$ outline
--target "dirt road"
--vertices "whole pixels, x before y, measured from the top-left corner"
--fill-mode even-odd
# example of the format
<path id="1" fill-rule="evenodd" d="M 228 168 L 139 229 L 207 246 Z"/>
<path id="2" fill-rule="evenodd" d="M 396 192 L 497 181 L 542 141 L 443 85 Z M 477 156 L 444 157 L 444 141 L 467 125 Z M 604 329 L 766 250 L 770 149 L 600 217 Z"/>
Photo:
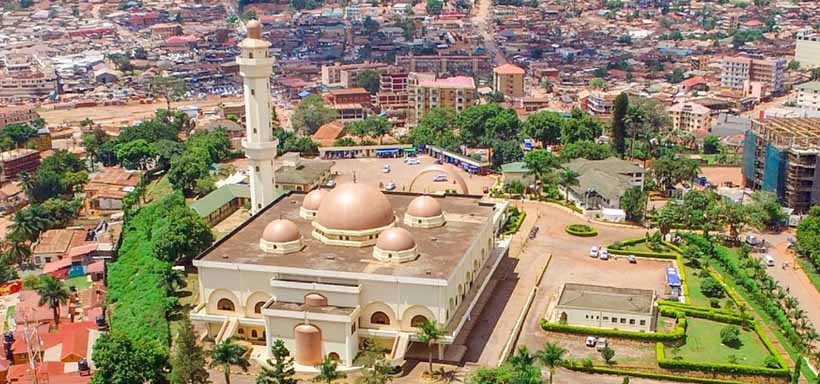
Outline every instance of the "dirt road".
<path id="1" fill-rule="evenodd" d="M 484 40 L 484 45 L 488 55 L 490 55 L 493 59 L 493 64 L 497 66 L 507 63 L 507 61 L 505 57 L 498 47 L 494 37 L 494 29 L 492 25 L 493 20 L 490 19 L 493 0 L 478 0 L 478 10 L 474 17 L 474 22 L 478 27 L 479 32 Z"/>

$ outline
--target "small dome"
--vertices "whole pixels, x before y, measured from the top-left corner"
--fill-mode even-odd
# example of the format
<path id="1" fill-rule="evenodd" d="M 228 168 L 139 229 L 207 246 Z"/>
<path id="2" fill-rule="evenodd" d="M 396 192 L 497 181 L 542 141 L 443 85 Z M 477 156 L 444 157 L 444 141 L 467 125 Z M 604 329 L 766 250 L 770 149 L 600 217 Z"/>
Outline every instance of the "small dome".
<path id="1" fill-rule="evenodd" d="M 314 211 L 318 210 L 323 197 L 329 193 L 323 189 L 315 189 L 308 193 L 303 200 L 302 207 L 307 210 Z"/>
<path id="2" fill-rule="evenodd" d="M 374 229 L 391 225 L 395 220 L 391 204 L 385 195 L 377 187 L 356 183 L 346 183 L 337 186 L 322 198 L 317 215 L 317 223 L 329 230 L 361 231 Z"/>
<path id="3" fill-rule="evenodd" d="M 262 236 L 262 239 L 268 242 L 275 243 L 282 243 L 295 241 L 300 239 L 300 233 L 298 227 L 291 221 L 283 219 L 278 219 L 271 222 L 266 226 Z"/>
<path id="4" fill-rule="evenodd" d="M 250 20 L 246 25 L 246 27 L 248 31 L 248 37 L 252 39 L 260 39 L 261 37 L 261 27 L 260 23 L 256 20 Z"/>
<path id="5" fill-rule="evenodd" d="M 304 304 L 309 307 L 313 307 L 318 308 L 327 306 L 327 299 L 320 294 L 316 293 L 310 293 L 305 296 L 304 300 Z"/>
<path id="6" fill-rule="evenodd" d="M 408 206 L 406 213 L 412 216 L 417 217 L 425 218 L 441 216 L 442 212 L 441 206 L 435 198 L 425 195 L 414 198 Z"/>
<path id="7" fill-rule="evenodd" d="M 416 243 L 411 233 L 406 229 L 398 227 L 393 227 L 382 231 L 379 235 L 376 243 L 376 247 L 384 251 L 391 251 L 396 252 L 409 250 L 416 247 Z"/>

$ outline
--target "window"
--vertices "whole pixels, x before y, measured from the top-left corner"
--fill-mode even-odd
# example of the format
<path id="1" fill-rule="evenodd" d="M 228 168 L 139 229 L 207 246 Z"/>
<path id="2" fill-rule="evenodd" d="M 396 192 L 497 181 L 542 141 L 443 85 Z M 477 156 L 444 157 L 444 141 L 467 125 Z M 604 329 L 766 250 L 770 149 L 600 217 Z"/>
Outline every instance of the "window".
<path id="1" fill-rule="evenodd" d="M 646 321 L 644 320 L 640 320 L 640 325 L 642 326 L 646 325 Z"/>
<path id="2" fill-rule="evenodd" d="M 249 52 L 248 54 L 248 58 L 251 59 L 255 58 L 254 57 L 253 52 Z"/>
<path id="3" fill-rule="evenodd" d="M 617 319 L 616 317 L 612 317 L 612 323 L 617 323 Z"/>
<path id="4" fill-rule="evenodd" d="M 230 300 L 225 298 L 223 298 L 218 301 L 217 305 L 217 309 L 219 310 L 228 311 L 235 311 L 235 307 L 234 303 Z"/>
<path id="5" fill-rule="evenodd" d="M 630 319 L 629 322 L 630 325 L 635 325 L 635 319 Z"/>
<path id="6" fill-rule="evenodd" d="M 258 334 L 257 329 L 256 331 L 255 329 L 251 331 L 251 337 L 254 338 L 258 338 Z"/>
<path id="7" fill-rule="evenodd" d="M 425 316 L 421 315 L 415 315 L 411 320 L 411 327 L 415 327 L 417 328 L 428 321 L 428 320 Z"/>
<path id="8" fill-rule="evenodd" d="M 621 324 L 625 324 L 626 323 L 626 319 L 625 318 L 621 318 L 620 321 Z"/>
<path id="9" fill-rule="evenodd" d="M 604 316 L 603 319 L 604 321 L 608 321 L 609 319 L 609 317 L 608 316 Z"/>
<path id="10" fill-rule="evenodd" d="M 260 170 L 259 166 L 256 166 L 255 169 L 256 172 L 260 172 Z"/>
<path id="11" fill-rule="evenodd" d="M 370 323 L 372 324 L 383 325 L 389 325 L 390 323 L 389 317 L 383 312 L 379 311 L 372 314 L 370 319 Z"/>
<path id="12" fill-rule="evenodd" d="M 240 335 L 244 335 L 245 331 L 244 328 L 240 328 L 239 327 L 238 332 Z"/>
<path id="13" fill-rule="evenodd" d="M 338 353 L 332 352 L 328 354 L 328 358 L 333 361 L 338 362 L 340 361 L 340 356 Z"/>
<path id="14" fill-rule="evenodd" d="M 266 303 L 262 301 L 259 302 L 257 302 L 254 307 L 254 313 L 259 314 L 261 314 L 262 307 Z"/>
<path id="15" fill-rule="evenodd" d="M 255 89 L 251 89 L 251 95 L 255 95 Z"/>

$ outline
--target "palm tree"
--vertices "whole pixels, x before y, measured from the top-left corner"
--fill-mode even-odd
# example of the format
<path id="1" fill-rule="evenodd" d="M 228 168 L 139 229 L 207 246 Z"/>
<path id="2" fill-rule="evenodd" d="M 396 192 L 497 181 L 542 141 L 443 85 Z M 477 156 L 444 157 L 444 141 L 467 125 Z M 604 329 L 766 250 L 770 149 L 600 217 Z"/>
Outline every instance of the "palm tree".
<path id="1" fill-rule="evenodd" d="M 421 332 L 418 334 L 418 338 L 421 343 L 427 344 L 428 348 L 429 375 L 433 377 L 433 349 L 443 335 L 445 331 L 434 321 L 427 320 L 419 326 Z"/>
<path id="2" fill-rule="evenodd" d="M 31 254 L 31 249 L 28 243 L 15 239 L 14 239 L 8 243 L 6 250 L 6 254 L 11 261 L 16 264 L 20 265 L 26 262 L 29 258 Z"/>
<path id="3" fill-rule="evenodd" d="M 333 381 L 339 379 L 345 378 L 346 376 L 344 373 L 337 371 L 337 362 L 333 360 L 328 356 L 326 356 L 322 363 L 315 366 L 319 371 L 318 375 L 314 377 L 312 381 L 317 383 L 322 382 L 329 384 Z"/>
<path id="4" fill-rule="evenodd" d="M 60 317 L 59 310 L 61 304 L 66 304 L 68 301 L 70 293 L 62 281 L 59 280 L 50 275 L 44 275 L 40 279 L 39 283 L 34 290 L 39 294 L 40 298 L 38 304 L 39 306 L 48 305 L 52 310 L 54 323 L 55 327 L 59 325 L 59 321 Z"/>
<path id="5" fill-rule="evenodd" d="M 579 185 L 579 173 L 569 169 L 565 169 L 557 174 L 558 184 L 562 186 L 565 190 L 565 194 L 566 202 L 570 201 L 569 200 L 569 190 L 571 186 L 575 186 Z"/>
<path id="6" fill-rule="evenodd" d="M 250 364 L 245 355 L 247 352 L 247 348 L 241 345 L 233 343 L 233 338 L 228 338 L 225 341 L 214 346 L 213 350 L 210 351 L 211 361 L 210 366 L 213 367 L 222 366 L 226 384 L 230 384 L 231 367 L 235 365 L 240 367 L 243 371 L 247 371 Z"/>
<path id="7" fill-rule="evenodd" d="M 560 366 L 563 362 L 564 356 L 568 351 L 557 344 L 548 342 L 546 342 L 543 350 L 538 352 L 536 356 L 543 365 L 549 368 L 550 374 L 549 383 L 552 383 L 556 367 Z"/>
<path id="8" fill-rule="evenodd" d="M 34 208 L 39 206 L 34 207 L 17 211 L 14 216 L 12 224 L 9 227 L 9 234 L 12 238 L 24 241 L 33 241 L 37 239 L 40 233 L 48 227 L 49 222 L 41 208 Z"/>
<path id="9" fill-rule="evenodd" d="M 509 361 L 511 365 L 517 369 L 525 369 L 528 367 L 532 366 L 535 362 L 536 357 L 531 354 L 526 346 L 520 346 L 516 354 L 510 357 Z"/>

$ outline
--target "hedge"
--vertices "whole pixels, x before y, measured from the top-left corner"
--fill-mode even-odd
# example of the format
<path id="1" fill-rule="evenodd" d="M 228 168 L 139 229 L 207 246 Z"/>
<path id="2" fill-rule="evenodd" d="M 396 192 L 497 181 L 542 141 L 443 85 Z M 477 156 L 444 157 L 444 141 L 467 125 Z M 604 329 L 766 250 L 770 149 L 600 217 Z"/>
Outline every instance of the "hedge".
<path id="1" fill-rule="evenodd" d="M 724 323 L 739 325 L 745 323 L 746 325 L 750 324 L 748 320 L 744 322 L 742 318 L 738 315 L 734 314 L 721 313 L 716 311 L 712 311 L 698 307 L 672 306 L 668 306 L 662 305 L 661 308 L 672 308 L 676 311 L 680 311 L 687 316 L 706 319 Z"/>
<path id="2" fill-rule="evenodd" d="M 570 224 L 565 227 L 565 232 L 572 235 L 582 237 L 590 237 L 595 236 L 599 233 L 596 228 L 583 224 Z"/>
<path id="3" fill-rule="evenodd" d="M 658 364 L 661 368 L 672 369 L 680 369 L 693 370 L 710 373 L 718 373 L 743 374 L 769 376 L 786 377 L 790 376 L 790 371 L 786 365 L 785 368 L 771 368 L 734 364 L 722 363 L 694 362 L 685 360 L 669 359 L 665 359 L 664 343 L 658 342 L 656 345 L 656 356 Z"/>
<path id="4" fill-rule="evenodd" d="M 588 373 L 616 375 L 668 381 L 690 383 L 713 384 L 745 384 L 744 382 L 731 380 L 681 376 L 669 374 L 641 371 L 633 371 L 620 369 L 597 367 L 584 367 L 578 364 L 572 365 L 566 365 L 565 368 L 576 371 Z"/>
<path id="5" fill-rule="evenodd" d="M 675 341 L 685 337 L 686 321 L 685 317 L 679 317 L 674 331 L 669 333 L 627 331 L 616 329 L 610 329 L 591 327 L 579 326 L 550 322 L 542 320 L 541 325 L 544 330 L 564 333 L 610 337 L 638 340 L 657 341 Z"/>
<path id="6" fill-rule="evenodd" d="M 517 220 L 516 221 L 512 223 L 512 225 L 509 229 L 505 230 L 503 234 L 508 235 L 514 234 L 517 233 L 526 217 L 526 213 L 523 209 L 519 211 L 519 215 Z"/>
<path id="7" fill-rule="evenodd" d="M 544 202 L 545 201 L 551 203 L 560 205 L 573 211 L 577 213 L 579 213 L 583 214 L 584 211 L 573 204 L 572 203 L 568 203 L 563 200 L 557 199 L 545 198 Z"/>
<path id="8" fill-rule="evenodd" d="M 677 259 L 678 253 L 646 251 L 641 251 L 618 249 L 614 248 L 615 244 L 612 244 L 607 247 L 608 253 L 619 255 L 633 255 L 637 257 L 646 257 L 664 259 Z M 626 240 L 618 242 L 621 246 L 626 247 L 635 245 L 646 241 L 646 238 L 638 238 L 634 239 Z"/>
<path id="9" fill-rule="evenodd" d="M 677 301 L 662 299 L 658 299 L 658 306 L 666 306 L 683 309 L 697 311 L 706 311 L 715 313 L 721 315 L 737 317 L 740 318 L 740 314 L 741 313 L 724 309 L 690 305 L 692 304 L 681 303 Z"/>

